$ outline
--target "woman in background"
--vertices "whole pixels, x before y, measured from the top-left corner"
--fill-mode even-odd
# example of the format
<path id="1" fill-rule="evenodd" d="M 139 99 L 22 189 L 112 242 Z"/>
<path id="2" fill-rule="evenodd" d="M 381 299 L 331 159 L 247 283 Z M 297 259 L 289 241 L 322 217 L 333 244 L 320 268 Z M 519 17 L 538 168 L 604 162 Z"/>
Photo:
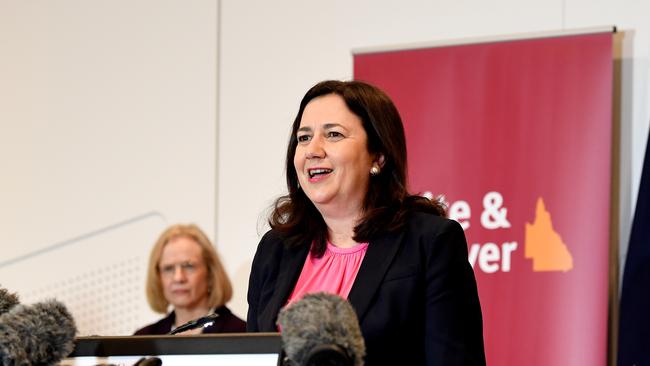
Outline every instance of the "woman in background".
<path id="1" fill-rule="evenodd" d="M 444 218 L 443 206 L 407 192 L 407 161 L 405 136 L 399 113 L 388 96 L 376 87 L 357 81 L 326 81 L 313 86 L 303 98 L 293 125 L 286 156 L 286 176 L 288 195 L 278 199 L 269 220 L 271 229 L 260 241 L 252 266 L 248 294 L 249 308 L 247 322 L 249 332 L 277 331 L 276 321 L 279 310 L 308 293 L 326 291 L 348 299 L 356 311 L 366 346 L 366 365 L 485 365 L 481 312 L 474 274 L 467 258 L 467 246 L 463 230 L 457 222 Z"/>
<path id="2" fill-rule="evenodd" d="M 210 326 L 181 333 L 185 334 L 245 332 L 245 322 L 234 315 L 225 305 L 232 298 L 232 285 L 213 246 L 205 234 L 195 225 L 178 225 L 170 226 L 161 234 L 150 254 L 146 287 L 147 298 L 150 306 L 154 311 L 165 314 L 171 304 L 172 311 L 161 320 L 136 331 L 134 335 L 166 334 L 189 321 L 214 313 L 219 315 Z"/>

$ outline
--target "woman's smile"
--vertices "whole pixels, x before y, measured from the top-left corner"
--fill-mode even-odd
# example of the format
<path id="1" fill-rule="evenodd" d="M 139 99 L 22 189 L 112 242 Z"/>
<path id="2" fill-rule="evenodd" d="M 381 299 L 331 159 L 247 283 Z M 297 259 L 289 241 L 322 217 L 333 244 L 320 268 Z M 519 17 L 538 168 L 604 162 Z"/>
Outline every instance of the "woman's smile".
<path id="1" fill-rule="evenodd" d="M 328 177 L 333 171 L 333 169 L 323 168 L 310 168 L 312 169 L 308 169 L 309 181 L 313 183 L 318 182 Z"/>

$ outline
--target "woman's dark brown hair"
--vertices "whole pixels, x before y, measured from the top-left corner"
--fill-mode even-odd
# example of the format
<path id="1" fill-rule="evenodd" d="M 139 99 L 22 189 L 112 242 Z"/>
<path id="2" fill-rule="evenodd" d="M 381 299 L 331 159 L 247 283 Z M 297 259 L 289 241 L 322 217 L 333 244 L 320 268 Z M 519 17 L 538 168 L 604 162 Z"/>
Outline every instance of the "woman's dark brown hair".
<path id="1" fill-rule="evenodd" d="M 302 99 L 298 113 L 293 123 L 286 156 L 286 175 L 288 194 L 277 199 L 269 219 L 271 228 L 285 235 L 289 246 L 302 245 L 309 245 L 313 242 L 312 253 L 319 257 L 325 252 L 328 232 L 327 227 L 322 217 L 314 205 L 300 188 L 293 161 L 297 145 L 297 133 L 305 107 L 309 102 L 318 97 L 333 94 L 341 96 L 352 113 L 360 118 L 368 138 L 368 150 L 370 154 L 384 154 L 384 164 L 379 174 L 370 178 L 368 190 L 363 203 L 364 211 L 363 217 L 355 228 L 354 240 L 358 242 L 368 242 L 378 235 L 403 228 L 408 213 L 414 210 L 429 212 L 439 215 L 445 215 L 443 206 L 426 198 L 409 194 L 407 190 L 407 155 L 404 131 L 400 115 L 390 98 L 381 90 L 367 83 L 359 81 L 337 81 L 331 80 L 321 82 L 312 87 Z"/>

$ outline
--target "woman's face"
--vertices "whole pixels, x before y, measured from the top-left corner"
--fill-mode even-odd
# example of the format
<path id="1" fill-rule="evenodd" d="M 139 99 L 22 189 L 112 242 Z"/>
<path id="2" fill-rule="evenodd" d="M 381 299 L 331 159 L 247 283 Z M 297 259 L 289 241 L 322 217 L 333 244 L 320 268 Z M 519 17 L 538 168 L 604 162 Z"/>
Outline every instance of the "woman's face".
<path id="1" fill-rule="evenodd" d="M 373 159 L 367 148 L 367 135 L 359 117 L 350 111 L 341 96 L 334 94 L 329 94 L 312 99 L 304 109 L 297 135 L 298 142 L 294 157 L 294 165 L 301 188 L 322 214 L 326 210 L 334 212 L 357 214 L 361 212 L 364 198 L 368 189 L 370 168 L 372 167 Z"/>
<path id="2" fill-rule="evenodd" d="M 168 302 L 173 305 L 175 309 L 186 309 L 190 310 L 200 306 L 207 307 L 208 293 L 208 271 L 202 253 L 201 247 L 193 239 L 182 236 L 171 239 L 164 247 L 159 263 L 159 269 L 164 295 Z"/>

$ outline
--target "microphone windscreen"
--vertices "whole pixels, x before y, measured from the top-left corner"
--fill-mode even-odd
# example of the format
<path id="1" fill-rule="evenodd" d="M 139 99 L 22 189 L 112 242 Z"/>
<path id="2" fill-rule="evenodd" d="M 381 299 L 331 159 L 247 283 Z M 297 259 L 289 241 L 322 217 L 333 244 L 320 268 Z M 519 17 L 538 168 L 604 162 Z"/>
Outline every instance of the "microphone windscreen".
<path id="1" fill-rule="evenodd" d="M 143 357 L 134 364 L 133 366 L 161 366 L 162 364 L 162 359 L 161 359 L 157 357 Z"/>
<path id="2" fill-rule="evenodd" d="M 9 311 L 10 309 L 19 304 L 19 300 L 17 295 L 9 292 L 5 288 L 0 287 L 0 315 L 1 315 Z"/>
<path id="3" fill-rule="evenodd" d="M 54 300 L 34 304 L 30 306 L 18 305 L 5 314 L 0 315 L 0 361 L 2 365 L 54 365 L 72 352 L 74 345 L 74 339 L 76 332 L 76 326 L 71 315 L 63 304 Z"/>
<path id="4" fill-rule="evenodd" d="M 299 365 L 303 365 L 307 356 L 314 347 L 322 345 L 333 345 L 341 347 L 352 359 L 356 366 L 363 365 L 363 358 L 365 354 L 365 346 L 356 314 L 350 303 L 339 296 L 321 292 L 307 295 L 295 303 L 288 306 L 279 313 L 278 320 L 285 351 L 289 360 Z"/>

